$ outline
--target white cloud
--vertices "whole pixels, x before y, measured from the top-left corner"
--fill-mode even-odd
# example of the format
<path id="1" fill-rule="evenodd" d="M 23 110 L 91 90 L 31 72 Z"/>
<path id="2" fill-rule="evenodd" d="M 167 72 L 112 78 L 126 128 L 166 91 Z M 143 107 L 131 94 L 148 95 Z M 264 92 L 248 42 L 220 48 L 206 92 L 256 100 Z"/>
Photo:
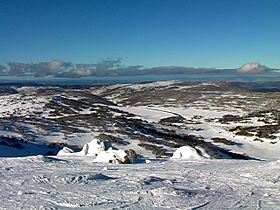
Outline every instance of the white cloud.
<path id="1" fill-rule="evenodd" d="M 54 61 L 47 62 L 47 66 L 51 69 L 58 69 L 62 67 L 68 66 L 71 64 L 60 60 L 52 60 Z"/>
<path id="2" fill-rule="evenodd" d="M 265 66 L 258 63 L 249 63 L 247 64 L 246 64 L 242 66 L 238 69 L 238 72 L 243 73 L 261 73 L 269 70 L 269 68 Z"/>

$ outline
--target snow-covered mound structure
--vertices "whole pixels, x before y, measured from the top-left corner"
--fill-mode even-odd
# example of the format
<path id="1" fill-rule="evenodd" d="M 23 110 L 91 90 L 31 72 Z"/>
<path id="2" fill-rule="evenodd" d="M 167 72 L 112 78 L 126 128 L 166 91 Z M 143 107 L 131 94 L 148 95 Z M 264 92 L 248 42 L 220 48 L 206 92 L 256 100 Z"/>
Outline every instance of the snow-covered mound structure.
<path id="1" fill-rule="evenodd" d="M 113 150 L 111 147 L 109 150 L 100 152 L 94 161 L 95 162 L 116 163 L 114 164 L 126 164 L 131 163 L 131 162 L 127 153 L 125 150 Z"/>
<path id="2" fill-rule="evenodd" d="M 84 145 L 81 151 L 77 152 L 75 152 L 69 148 L 65 147 L 58 152 L 57 156 L 91 156 L 95 157 L 94 162 L 112 163 L 121 164 L 125 164 L 132 163 L 133 159 L 137 158 L 136 157 L 136 154 L 134 150 L 121 150 L 113 149 L 111 143 L 108 141 L 101 141 L 98 139 L 93 139 L 92 141 Z"/>
<path id="3" fill-rule="evenodd" d="M 171 158 L 171 160 L 180 160 L 178 159 L 187 160 L 200 160 L 205 158 L 201 156 L 195 148 L 188 146 L 183 146 L 181 147 L 176 150 Z"/>
<path id="4" fill-rule="evenodd" d="M 105 151 L 112 147 L 111 142 L 107 141 L 101 141 L 97 139 L 93 139 L 92 141 L 84 145 L 82 152 L 83 150 L 85 154 L 86 155 L 93 156 L 97 156 L 100 152 Z"/>
<path id="5" fill-rule="evenodd" d="M 67 147 L 63 147 L 63 149 L 62 149 L 58 152 L 57 156 L 66 156 L 75 154 L 73 150 Z"/>
<path id="6" fill-rule="evenodd" d="M 65 147 L 58 152 L 57 156 L 78 156 L 97 156 L 100 152 L 105 151 L 112 147 L 111 143 L 108 141 L 101 141 L 98 139 L 93 139 L 92 141 L 84 145 L 81 151 L 77 152 L 75 152 L 69 148 Z"/>

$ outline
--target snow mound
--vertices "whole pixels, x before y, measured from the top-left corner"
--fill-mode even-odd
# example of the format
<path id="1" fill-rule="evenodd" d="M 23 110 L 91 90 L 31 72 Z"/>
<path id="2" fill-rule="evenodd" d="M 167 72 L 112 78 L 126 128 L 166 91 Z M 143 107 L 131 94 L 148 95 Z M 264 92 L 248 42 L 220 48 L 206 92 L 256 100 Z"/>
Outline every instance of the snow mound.
<path id="1" fill-rule="evenodd" d="M 171 160 L 180 160 L 178 159 L 187 160 L 200 160 L 205 158 L 201 156 L 195 148 L 188 146 L 183 146 L 181 147 L 176 150 L 171 158 Z"/>
<path id="2" fill-rule="evenodd" d="M 63 147 L 63 149 L 62 149 L 58 152 L 57 156 L 67 156 L 72 154 L 75 152 L 73 150 L 67 147 Z"/>
<path id="3" fill-rule="evenodd" d="M 93 161 L 95 162 L 110 163 L 121 164 L 125 164 L 132 163 L 135 158 L 136 160 L 137 156 L 137 155 L 134 150 L 131 149 L 127 150 L 121 150 L 113 149 L 111 143 L 108 141 L 101 141 L 97 139 L 93 139 L 92 141 L 84 145 L 81 151 L 77 152 L 75 152 L 69 148 L 65 147 L 58 152 L 57 156 L 92 156 L 97 158 Z"/>
<path id="4" fill-rule="evenodd" d="M 124 150 L 113 150 L 111 147 L 109 150 L 100 152 L 94 161 L 95 162 L 111 163 L 120 164 L 126 164 L 131 163 L 131 162 L 126 151 Z"/>
<path id="5" fill-rule="evenodd" d="M 84 145 L 82 152 L 85 154 L 83 155 L 96 156 L 103 151 L 105 151 L 112 147 L 111 143 L 108 141 L 101 141 L 97 139 L 93 139 L 92 141 Z"/>
<path id="6" fill-rule="evenodd" d="M 93 139 L 92 141 L 84 145 L 81 151 L 77 152 L 75 152 L 69 148 L 65 147 L 58 152 L 57 156 L 96 156 L 101 152 L 107 150 L 112 146 L 110 142 L 108 141 L 101 141 L 97 139 Z"/>

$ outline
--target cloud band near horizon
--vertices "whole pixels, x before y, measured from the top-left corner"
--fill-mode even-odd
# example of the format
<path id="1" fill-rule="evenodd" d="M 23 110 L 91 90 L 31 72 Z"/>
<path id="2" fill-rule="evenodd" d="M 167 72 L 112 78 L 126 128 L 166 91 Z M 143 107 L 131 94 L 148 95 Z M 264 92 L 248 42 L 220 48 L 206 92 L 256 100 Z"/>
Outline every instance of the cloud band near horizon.
<path id="1" fill-rule="evenodd" d="M 157 75 L 168 74 L 194 74 L 209 73 L 213 74 L 228 73 L 236 73 L 240 74 L 245 73 L 261 73 L 270 72 L 273 70 L 261 64 L 255 63 L 250 63 L 246 64 L 239 68 L 233 69 L 200 68 L 187 67 L 181 66 L 163 66 L 147 68 L 143 66 L 139 65 L 130 66 L 126 66 L 122 64 L 122 59 L 118 58 L 109 58 L 93 64 L 73 64 L 73 63 L 60 60 L 54 60 L 46 62 L 32 63 L 9 62 L 5 65 L 0 65 L 0 76 L 32 77 L 54 77 L 77 78 L 87 77 L 91 76 L 102 77 L 122 76 L 145 75 L 153 74 Z"/>

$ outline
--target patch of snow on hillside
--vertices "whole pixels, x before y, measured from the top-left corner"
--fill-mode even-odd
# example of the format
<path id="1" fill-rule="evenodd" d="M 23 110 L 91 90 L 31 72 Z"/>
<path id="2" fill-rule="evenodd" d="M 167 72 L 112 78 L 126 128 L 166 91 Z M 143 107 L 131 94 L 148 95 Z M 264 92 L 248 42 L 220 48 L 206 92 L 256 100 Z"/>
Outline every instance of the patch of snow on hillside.
<path id="1" fill-rule="evenodd" d="M 234 112 L 232 111 L 214 110 L 210 110 L 202 109 L 191 107 L 167 107 L 169 108 L 158 106 L 152 106 L 154 107 L 149 107 L 149 109 L 154 110 L 165 112 L 172 113 L 183 116 L 184 118 L 189 119 L 190 119 L 196 116 L 202 116 L 202 119 L 206 119 L 221 118 L 222 116 L 230 114 L 235 115 L 240 115 L 240 116 L 245 113 L 238 111 Z"/>
<path id="2" fill-rule="evenodd" d="M 219 85 L 211 82 L 203 82 L 203 83 L 195 85 L 191 85 L 177 86 L 176 89 L 179 90 L 191 89 L 192 88 L 203 87 L 207 86 L 220 87 Z"/>
<path id="3" fill-rule="evenodd" d="M 151 109 L 150 108 L 145 106 L 131 107 L 132 106 L 121 107 L 111 106 L 112 108 L 127 112 L 135 115 L 139 117 L 137 118 L 140 118 L 149 122 L 155 122 L 167 117 L 176 116 L 175 114 L 169 113 L 164 111 Z"/>
<path id="4" fill-rule="evenodd" d="M 38 96 L 23 96 L 18 94 L 14 94 L 12 95 L 6 95 L 0 96 L 0 116 L 2 117 L 17 116 L 29 116 L 35 113 L 36 112 L 42 112 L 43 110 L 43 106 L 51 100 L 50 98 Z"/>
<path id="5" fill-rule="evenodd" d="M 255 141 L 256 137 L 252 136 L 240 136 L 228 131 L 230 125 L 218 124 L 213 124 L 207 123 L 209 124 L 197 124 L 189 125 L 193 129 L 189 134 L 200 136 L 204 137 L 207 141 L 211 141 L 211 138 L 216 137 L 220 138 L 224 138 L 237 144 L 234 145 L 228 145 L 221 143 L 214 143 L 220 147 L 225 148 L 233 152 L 241 154 L 245 154 L 252 157 L 259 159 L 268 160 L 275 160 L 279 159 L 280 143 L 271 144 L 271 140 L 265 139 L 261 139 L 264 141 Z"/>
<path id="6" fill-rule="evenodd" d="M 167 88 L 177 83 L 180 83 L 180 81 L 172 80 L 168 80 L 170 81 L 159 81 L 146 83 L 132 84 L 128 87 L 135 90 L 149 89 L 152 88 Z"/>
<path id="7" fill-rule="evenodd" d="M 146 120 L 149 122 L 156 122 L 164 118 L 181 115 L 183 117 L 187 119 L 190 119 L 196 116 L 202 116 L 203 119 L 206 119 L 219 118 L 225 115 L 230 114 L 236 115 L 240 115 L 244 114 L 240 112 L 225 111 L 211 110 L 199 109 L 191 107 L 185 108 L 187 107 L 168 107 L 168 108 L 160 106 L 139 106 L 135 107 L 129 106 L 125 106 L 127 107 L 111 107 L 113 108 L 121 110 L 135 115 L 140 117 L 141 119 Z"/>

